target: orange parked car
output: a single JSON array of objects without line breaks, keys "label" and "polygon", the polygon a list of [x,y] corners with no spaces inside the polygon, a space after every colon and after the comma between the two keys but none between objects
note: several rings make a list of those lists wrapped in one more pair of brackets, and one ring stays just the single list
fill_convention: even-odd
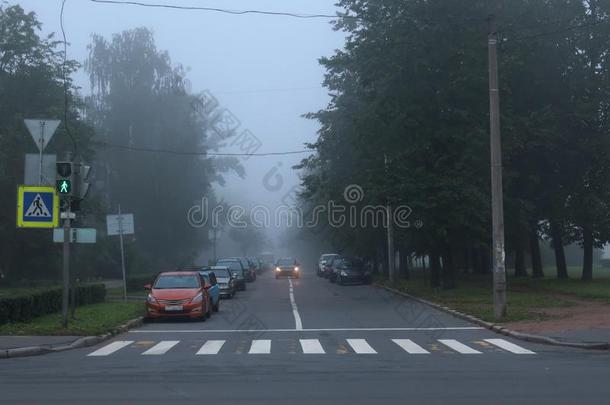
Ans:
[{"label": "orange parked car", "polygon": [[202,279],[198,272],[162,272],[157,277],[152,285],[148,284],[144,288],[150,290],[147,298],[146,309],[146,319],[152,319],[171,317],[182,317],[195,318],[204,321],[211,316],[213,310],[207,289],[208,287]]}]

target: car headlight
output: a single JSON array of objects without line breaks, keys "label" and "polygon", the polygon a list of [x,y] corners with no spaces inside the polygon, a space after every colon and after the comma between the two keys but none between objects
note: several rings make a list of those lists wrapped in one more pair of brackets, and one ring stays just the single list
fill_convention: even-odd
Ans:
[{"label": "car headlight", "polygon": [[155,297],[154,297],[150,294],[148,294],[147,298],[147,302],[151,304],[158,304],[158,302]]},{"label": "car headlight", "polygon": [[278,267],[276,267],[275,271],[278,272],[282,270]]},{"label": "car headlight", "polygon": [[300,270],[298,269],[300,268],[296,267],[295,266],[294,271],[298,272]]},{"label": "car headlight", "polygon": [[341,276],[347,277],[348,276],[347,272],[343,271],[340,272]]},{"label": "car headlight", "polygon": [[191,303],[198,303],[203,301],[203,295],[200,291],[191,301]]}]

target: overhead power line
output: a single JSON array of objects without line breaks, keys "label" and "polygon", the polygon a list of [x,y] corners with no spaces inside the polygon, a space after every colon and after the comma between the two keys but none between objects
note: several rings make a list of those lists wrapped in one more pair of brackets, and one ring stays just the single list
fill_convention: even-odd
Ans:
[{"label": "overhead power line", "polygon": [[91,141],[91,144],[101,147],[126,150],[138,152],[158,153],[162,153],[175,155],[198,156],[226,157],[237,156],[252,156],[256,157],[290,155],[307,153],[311,153],[311,150],[287,151],[279,152],[257,153],[222,153],[202,151],[182,151],[157,148],[137,147],[125,145],[112,144],[110,143],[95,141]]},{"label": "overhead power line", "polygon": [[161,8],[181,10],[191,10],[215,12],[228,14],[239,15],[253,14],[290,17],[305,19],[330,19],[345,18],[358,19],[358,17],[345,15],[317,14],[312,14],[288,12],[280,12],[264,10],[235,10],[211,7],[174,5],[154,3],[148,3],[137,1],[102,0],[89,0],[92,2],[97,3],[119,5],[127,5],[154,8]]}]

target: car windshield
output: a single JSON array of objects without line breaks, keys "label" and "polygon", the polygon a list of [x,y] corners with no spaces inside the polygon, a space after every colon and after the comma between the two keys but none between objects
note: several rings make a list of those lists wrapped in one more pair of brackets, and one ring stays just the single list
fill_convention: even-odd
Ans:
[{"label": "car windshield", "polygon": [[214,269],[213,271],[217,278],[229,278],[230,276],[229,270],[227,269]]},{"label": "car windshield", "polygon": [[158,289],[192,289],[201,287],[197,276],[192,275],[163,275],[158,277],[155,283],[153,288]]},{"label": "car windshield", "polygon": [[295,265],[295,260],[293,259],[279,259],[277,265],[280,266],[290,266]]}]

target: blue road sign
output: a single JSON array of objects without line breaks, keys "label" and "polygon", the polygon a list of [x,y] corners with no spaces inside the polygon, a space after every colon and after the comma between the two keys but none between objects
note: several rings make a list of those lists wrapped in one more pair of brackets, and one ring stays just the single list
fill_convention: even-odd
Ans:
[{"label": "blue road sign", "polygon": [[19,186],[18,191],[17,222],[17,227],[28,228],[56,228],[59,224],[59,199],[53,187],[33,186]]}]

